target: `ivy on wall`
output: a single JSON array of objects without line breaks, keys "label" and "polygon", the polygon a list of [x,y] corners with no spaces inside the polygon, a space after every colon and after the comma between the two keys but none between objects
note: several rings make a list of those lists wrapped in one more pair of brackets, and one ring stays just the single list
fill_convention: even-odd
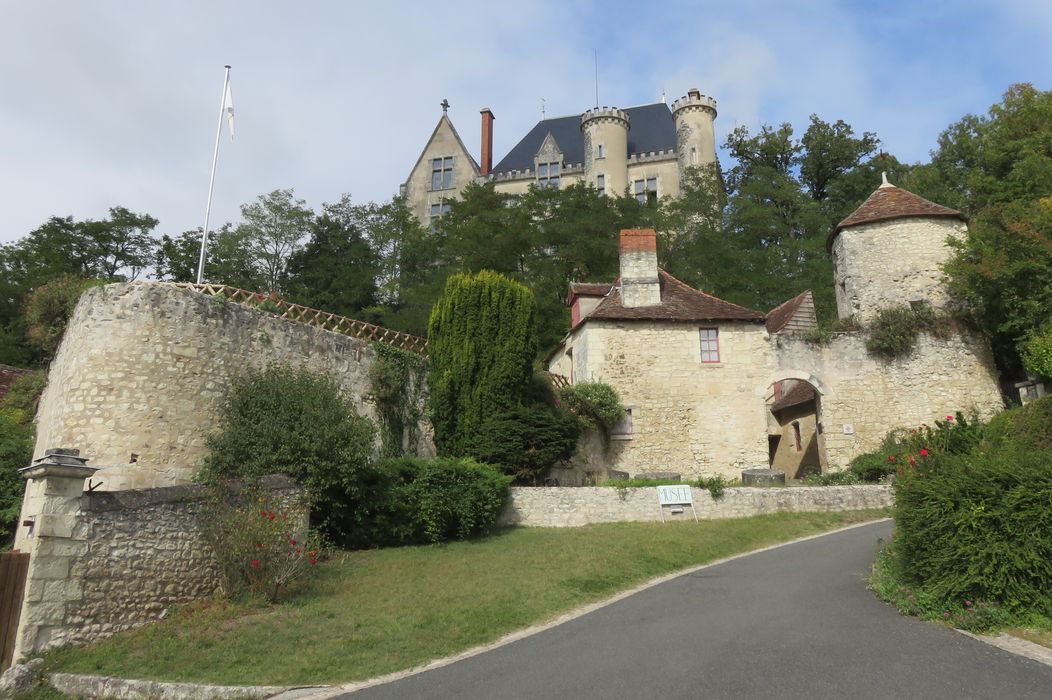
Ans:
[{"label": "ivy on wall", "polygon": [[382,457],[400,457],[406,454],[405,445],[415,446],[420,438],[419,423],[422,417],[422,398],[427,361],[419,355],[382,343],[376,342],[372,344],[377,356],[369,374],[371,395],[375,401],[381,429]]}]

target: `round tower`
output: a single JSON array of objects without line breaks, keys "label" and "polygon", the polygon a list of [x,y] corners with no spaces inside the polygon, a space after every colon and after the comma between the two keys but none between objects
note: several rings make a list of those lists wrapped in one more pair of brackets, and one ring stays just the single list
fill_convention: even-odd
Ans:
[{"label": "round tower", "polygon": [[589,110],[582,114],[580,127],[583,135],[584,151],[585,182],[597,187],[601,185],[605,192],[615,195],[623,195],[628,185],[627,169],[628,153],[628,132],[630,128],[629,114],[622,109],[603,106]]},{"label": "round tower", "polygon": [[672,105],[672,113],[676,134],[676,143],[678,162],[681,180],[686,169],[693,166],[711,165],[716,163],[716,149],[714,123],[717,113],[715,99],[701,94],[697,88],[692,88],[687,95],[676,100]]}]

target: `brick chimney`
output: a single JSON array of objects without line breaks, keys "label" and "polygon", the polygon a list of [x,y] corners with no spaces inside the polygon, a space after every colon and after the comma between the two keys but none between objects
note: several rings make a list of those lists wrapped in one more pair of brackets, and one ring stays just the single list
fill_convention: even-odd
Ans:
[{"label": "brick chimney", "polygon": [[620,247],[621,299],[623,306],[627,308],[656,305],[661,303],[656,250],[656,233],[654,229],[627,229],[620,232]]},{"label": "brick chimney", "polygon": [[488,175],[492,168],[492,157],[493,123],[495,118],[492,111],[488,107],[480,110],[481,116],[481,153],[480,174],[484,176]]}]

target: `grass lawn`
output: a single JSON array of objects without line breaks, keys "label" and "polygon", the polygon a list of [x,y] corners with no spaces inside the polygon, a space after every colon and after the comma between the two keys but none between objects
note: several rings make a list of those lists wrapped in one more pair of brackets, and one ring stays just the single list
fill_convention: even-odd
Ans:
[{"label": "grass lawn", "polygon": [[1052,629],[1016,628],[1005,628],[1004,632],[1013,636],[1021,638],[1052,649]]},{"label": "grass lawn", "polygon": [[736,520],[667,523],[621,523],[559,529],[510,529],[481,540],[443,545],[341,553],[324,564],[314,582],[284,604],[266,607],[215,601],[188,606],[157,623],[109,639],[88,648],[60,649],[46,655],[46,670],[102,674],[133,678],[236,684],[296,685],[353,681],[404,669],[494,640],[507,633],[543,621],[661,575],[759,547],[888,515],[884,510],[837,513],[775,514]]}]

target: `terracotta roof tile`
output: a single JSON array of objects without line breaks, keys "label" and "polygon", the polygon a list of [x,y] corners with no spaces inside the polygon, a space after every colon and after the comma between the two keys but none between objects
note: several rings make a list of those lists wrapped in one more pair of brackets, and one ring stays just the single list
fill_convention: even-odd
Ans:
[{"label": "terracotta roof tile", "polygon": [[731,320],[762,322],[765,318],[764,314],[723,300],[695,289],[659,268],[658,273],[661,290],[661,303],[657,305],[627,308],[621,304],[619,279],[610,292],[587,317],[587,319],[630,320],[704,321]]},{"label": "terracotta roof tile", "polygon": [[827,239],[827,248],[831,249],[833,240],[842,229],[862,224],[908,217],[952,217],[966,220],[965,216],[958,211],[932,202],[904,189],[888,184],[884,184],[871,194],[869,198],[850,215],[839,223]]},{"label": "terracotta roof tile", "polygon": [[580,296],[593,297],[601,297],[606,295],[610,290],[612,285],[609,283],[584,283],[572,282],[570,285],[566,303],[570,306],[576,297]]},{"label": "terracotta roof tile", "polygon": [[770,406],[770,411],[775,412],[793,406],[802,404],[815,399],[816,395],[812,386],[806,382],[802,381],[797,381],[793,387]]},{"label": "terracotta roof tile", "polygon": [[811,294],[810,289],[780,305],[768,313],[766,319],[766,326],[769,333],[775,333],[783,330],[799,309],[801,305]]}]

